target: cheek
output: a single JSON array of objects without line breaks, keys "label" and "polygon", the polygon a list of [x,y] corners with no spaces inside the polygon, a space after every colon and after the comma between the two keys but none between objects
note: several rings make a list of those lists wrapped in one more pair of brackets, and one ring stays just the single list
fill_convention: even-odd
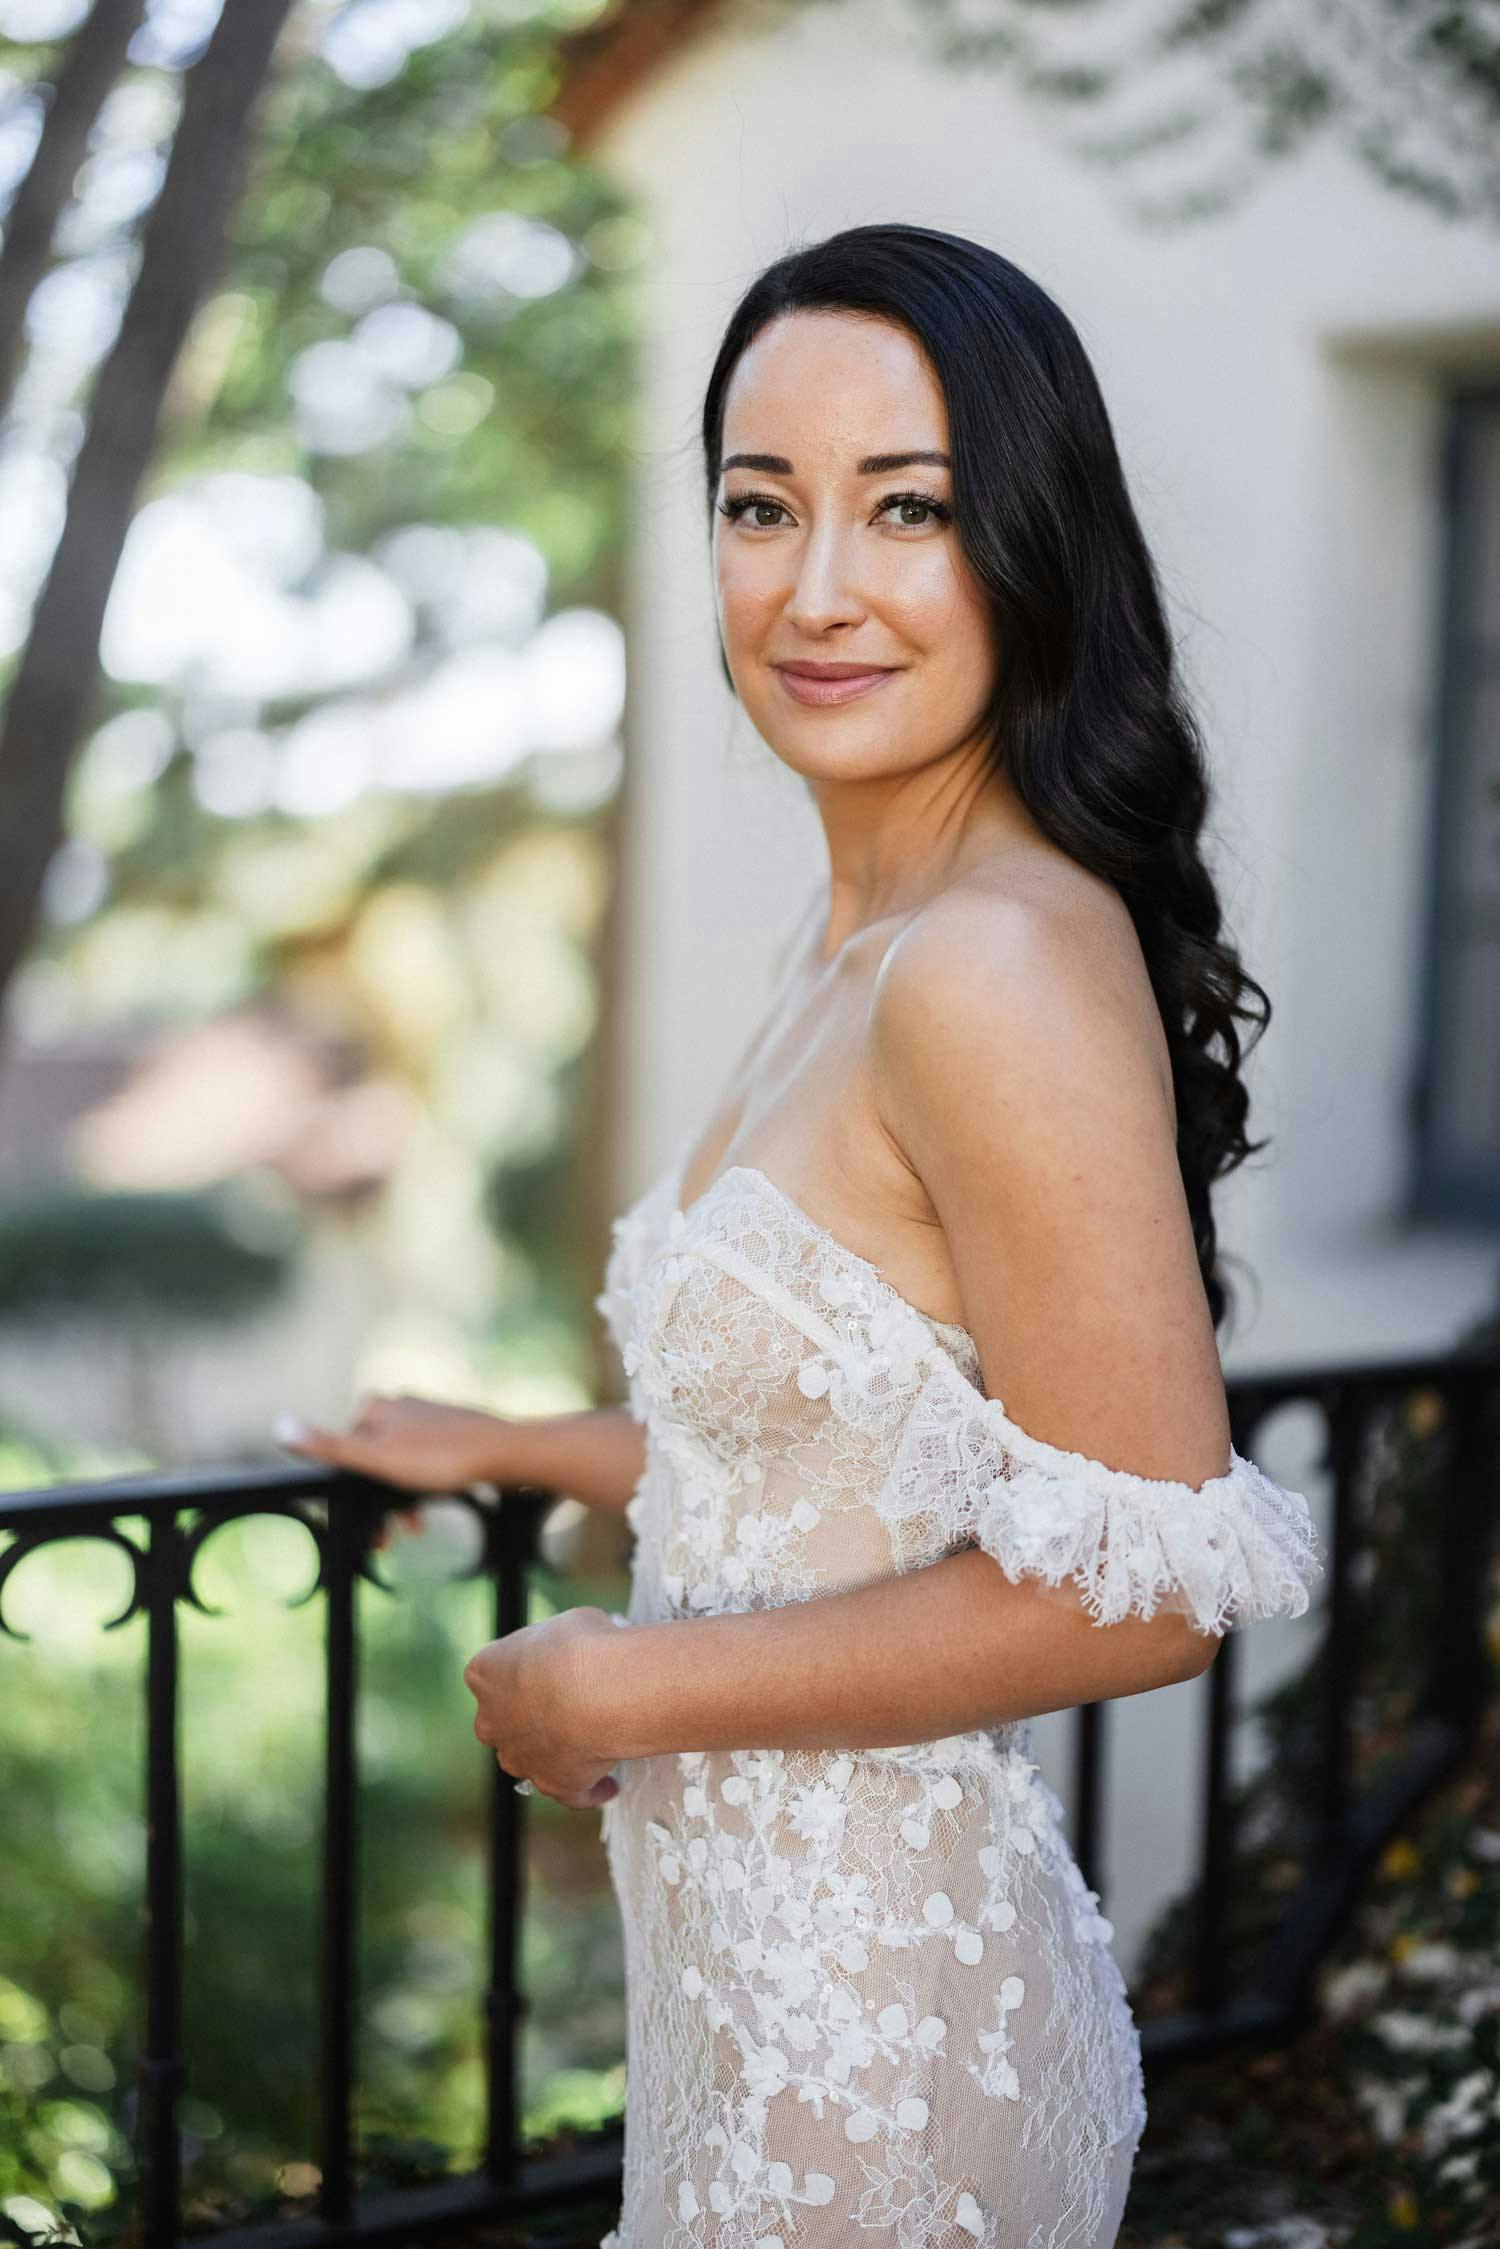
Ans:
[{"label": "cheek", "polygon": [[937,564],[929,574],[912,574],[903,591],[898,614],[912,641],[932,656],[940,658],[956,692],[964,696],[988,682],[998,659],[994,626],[987,603],[961,581],[945,563]]},{"label": "cheek", "polygon": [[716,565],[716,593],[718,610],[727,638],[741,638],[755,631],[768,616],[774,616],[786,599],[786,590],[770,569],[757,567],[753,558],[737,557]]}]

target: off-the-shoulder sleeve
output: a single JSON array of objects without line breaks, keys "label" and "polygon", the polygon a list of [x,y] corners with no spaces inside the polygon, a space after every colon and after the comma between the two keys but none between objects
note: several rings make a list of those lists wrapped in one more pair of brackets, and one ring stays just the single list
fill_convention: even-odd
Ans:
[{"label": "off-the-shoulder sleeve", "polygon": [[1029,1576],[1076,1581],[1084,1604],[1099,1624],[1171,1610],[1191,1615],[1201,1631],[1219,1631],[1260,1617],[1304,1614],[1324,1562],[1305,1496],[1275,1483],[1231,1446],[1229,1469],[1198,1486],[1116,1470],[1087,1455],[1055,1447],[1020,1429],[998,1399],[984,1397],[951,1362],[935,1367],[913,1404],[878,1505],[892,1522],[934,1514],[957,1543],[978,1543],[1013,1581]]}]

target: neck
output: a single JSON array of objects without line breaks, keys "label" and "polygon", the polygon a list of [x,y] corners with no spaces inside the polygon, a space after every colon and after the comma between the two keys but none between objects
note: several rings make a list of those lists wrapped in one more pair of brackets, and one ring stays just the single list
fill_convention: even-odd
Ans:
[{"label": "neck", "polygon": [[1004,776],[977,755],[937,760],[930,766],[889,778],[808,782],[824,831],[829,866],[826,914],[817,957],[825,965],[859,932],[890,917],[912,913],[1007,843],[1041,839],[1041,831]]}]

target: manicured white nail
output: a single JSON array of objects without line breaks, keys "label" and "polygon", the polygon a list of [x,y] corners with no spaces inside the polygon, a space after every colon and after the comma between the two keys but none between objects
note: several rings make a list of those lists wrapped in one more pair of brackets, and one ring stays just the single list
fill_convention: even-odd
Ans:
[{"label": "manicured white nail", "polygon": [[304,1441],[311,1433],[311,1424],[292,1414],[279,1415],[273,1425],[273,1436],[279,1443],[294,1444]]}]

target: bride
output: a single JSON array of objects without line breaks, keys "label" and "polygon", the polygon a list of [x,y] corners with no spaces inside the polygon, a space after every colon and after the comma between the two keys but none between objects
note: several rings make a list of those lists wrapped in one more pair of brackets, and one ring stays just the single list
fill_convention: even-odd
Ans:
[{"label": "bride", "polygon": [[628,1618],[585,1607],[506,1635],[470,1660],[476,1732],[508,1773],[577,1809],[600,1805],[625,1931],[630,2010],[624,2209],[604,2249],[847,2249],[855,2241],[1050,2249],[1114,2242],[1145,2117],[1138,2039],[1097,1897],[1086,1889],[1027,1745],[1033,1716],[1194,1678],[1231,1624],[1305,1609],[1320,1563],[1306,1505],[1233,1450],[1216,1334],[1228,1309],[1209,1191],[1249,1154],[1239,1022],[1269,1019],[1269,999],[1237,961],[1200,843],[1209,798],[1203,753],[1097,381],[1070,321],[1034,280],[979,243],[916,225],[863,225],[787,254],[756,279],[733,314],[706,386],[703,431],[717,613],[726,675],[760,738],[807,786],[827,843],[827,889],[782,988],[717,1103],[617,1227],[600,1305],[630,1375],[626,1404],[518,1421],[408,1397],[365,1397],[346,1431],[293,1427],[293,1449],[419,1490],[528,1482],[626,1513],[636,1534]]}]

